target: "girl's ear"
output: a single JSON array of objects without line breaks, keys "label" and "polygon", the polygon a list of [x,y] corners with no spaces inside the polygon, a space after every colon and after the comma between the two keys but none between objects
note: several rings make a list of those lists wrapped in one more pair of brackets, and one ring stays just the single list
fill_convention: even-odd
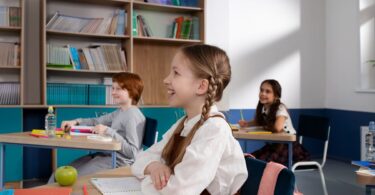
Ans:
[{"label": "girl's ear", "polygon": [[199,82],[198,89],[197,87],[196,94],[198,95],[202,95],[206,94],[208,90],[209,82],[207,79],[201,79]]}]

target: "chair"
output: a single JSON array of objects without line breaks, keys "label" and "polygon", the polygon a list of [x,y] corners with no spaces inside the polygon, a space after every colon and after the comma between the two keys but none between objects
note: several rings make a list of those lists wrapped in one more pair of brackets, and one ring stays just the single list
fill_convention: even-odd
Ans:
[{"label": "chair", "polygon": [[152,118],[146,117],[145,128],[144,134],[142,142],[143,145],[147,147],[147,148],[152,146],[153,144],[157,142],[158,133],[157,130],[157,120],[156,120]]},{"label": "chair", "polygon": [[[292,168],[292,172],[299,171],[303,171],[301,170],[296,170],[296,168],[300,167],[302,168],[307,167],[309,168],[313,166],[317,167],[320,174],[322,184],[324,193],[326,195],[328,194],[326,186],[323,172],[323,168],[325,164],[326,160],[329,139],[330,129],[329,119],[325,117],[314,116],[304,115],[300,115],[297,135],[299,136],[299,143],[302,145],[303,137],[307,137],[312,138],[316,140],[320,140],[324,142],[323,157],[321,163],[314,161],[303,161],[295,163]],[[302,169],[304,171],[313,170],[315,169]]]},{"label": "chair", "polygon": [[[247,157],[245,159],[248,172],[248,177],[244,184],[243,185],[240,190],[240,194],[253,195],[257,195],[258,193],[258,189],[263,175],[263,171],[265,168],[267,163],[263,161]],[[278,176],[277,181],[275,188],[274,195],[293,195],[295,184],[295,178],[294,173],[290,170],[286,168],[280,172]]]}]

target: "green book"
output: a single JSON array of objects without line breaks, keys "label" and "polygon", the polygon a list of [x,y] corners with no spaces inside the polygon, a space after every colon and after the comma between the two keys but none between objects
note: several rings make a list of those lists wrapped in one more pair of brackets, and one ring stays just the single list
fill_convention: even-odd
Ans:
[{"label": "green book", "polygon": [[133,23],[132,28],[132,32],[133,36],[138,36],[137,25],[137,13],[134,11],[133,10],[132,23]]},{"label": "green book", "polygon": [[181,4],[180,0],[172,0],[172,4],[177,6],[181,6]]},{"label": "green book", "polygon": [[190,37],[190,35],[192,23],[191,19],[187,18],[189,19],[184,20],[183,25],[182,23],[181,38],[184,39],[189,39]]},{"label": "green book", "polygon": [[74,69],[72,64],[47,64],[47,67],[51,68],[55,68],[68,69]]}]

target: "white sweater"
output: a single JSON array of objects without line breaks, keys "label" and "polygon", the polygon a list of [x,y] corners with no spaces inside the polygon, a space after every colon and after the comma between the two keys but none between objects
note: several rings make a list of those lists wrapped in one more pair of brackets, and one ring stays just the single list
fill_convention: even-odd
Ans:
[{"label": "white sweater", "polygon": [[[162,151],[164,147],[169,140],[174,131],[182,119],[178,120],[165,134],[162,140],[147,150],[138,154],[135,162],[132,166],[132,173],[139,178],[143,179],[142,184],[142,192],[147,195],[150,194],[190,195],[199,195],[205,188],[213,195],[227,195],[236,193],[246,180],[248,175],[244,156],[238,141],[233,137],[230,127],[224,119],[219,117],[214,117],[208,119],[197,131],[193,138],[191,143],[186,149],[185,155],[180,163],[175,166],[174,173],[170,178],[166,186],[160,191],[156,190],[149,175],[144,175],[144,171],[147,165],[154,161],[165,163],[161,156]],[[185,122],[184,127],[180,135],[186,137],[196,122],[200,119],[200,114]],[[210,115],[223,114],[218,111],[215,105],[211,109]]]}]

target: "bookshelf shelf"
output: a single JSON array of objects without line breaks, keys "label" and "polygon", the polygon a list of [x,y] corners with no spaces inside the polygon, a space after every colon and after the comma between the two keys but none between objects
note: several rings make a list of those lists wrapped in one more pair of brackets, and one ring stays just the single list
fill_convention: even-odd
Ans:
[{"label": "bookshelf shelf", "polygon": [[132,38],[136,41],[150,41],[165,42],[169,42],[186,43],[202,43],[202,41],[200,40],[184,39],[165,38],[155,37],[134,37]]},{"label": "bookshelf shelf", "polygon": [[4,26],[0,26],[0,31],[13,31],[20,32],[22,28],[20,27],[16,27]]},{"label": "bookshelf shelf", "polygon": [[0,69],[21,69],[21,67],[19,66],[0,66]]},{"label": "bookshelf shelf", "polygon": [[199,12],[203,11],[203,8],[199,7],[193,7],[181,6],[167,5],[152,3],[142,2],[138,1],[134,1],[133,4],[134,9],[141,9],[155,11],[162,11],[179,12],[186,13],[186,12],[190,13],[191,12]]},{"label": "bookshelf shelf", "polygon": [[52,73],[52,71],[61,72],[78,73],[88,73],[105,74],[112,74],[122,72],[124,71],[101,71],[85,70],[81,70],[67,69],[51,68],[47,68],[47,71],[51,71]]},{"label": "bookshelf shelf", "polygon": [[82,33],[69,32],[59,31],[52,30],[48,30],[46,31],[48,35],[62,35],[66,36],[83,37],[92,37],[101,38],[118,39],[128,39],[131,37],[127,35],[116,35],[100,34]]}]

